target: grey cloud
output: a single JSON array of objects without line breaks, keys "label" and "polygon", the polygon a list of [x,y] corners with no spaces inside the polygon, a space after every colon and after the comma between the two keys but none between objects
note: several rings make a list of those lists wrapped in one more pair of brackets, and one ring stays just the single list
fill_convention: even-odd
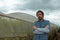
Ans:
[{"label": "grey cloud", "polygon": [[13,10],[25,10],[24,6],[19,4],[15,4]]},{"label": "grey cloud", "polygon": [[[23,3],[26,2],[27,3],[22,5],[18,3],[18,4],[15,4],[13,10],[26,10],[26,9],[30,9],[30,10],[38,10],[38,9],[42,9],[42,10],[60,10],[60,5],[59,5],[60,4],[60,0],[23,0]],[[17,0],[17,2],[21,0]],[[6,9],[5,7],[4,9]],[[2,9],[4,11],[4,10]],[[6,11],[6,10],[5,11]]]},{"label": "grey cloud", "polygon": [[27,3],[23,5],[17,4],[15,5],[15,9],[13,10],[26,10],[24,9],[36,10],[40,9],[47,10],[60,10],[60,0],[23,0]]},{"label": "grey cloud", "polygon": [[29,2],[25,5],[24,6],[25,8],[33,10],[41,9],[46,10],[44,9],[48,10],[46,9],[55,10],[60,9],[60,3],[59,5],[60,1],[60,0],[49,0],[51,1],[47,0],[29,0]]},{"label": "grey cloud", "polygon": [[0,12],[8,12],[8,8],[6,7],[2,7],[1,9],[0,7]]}]

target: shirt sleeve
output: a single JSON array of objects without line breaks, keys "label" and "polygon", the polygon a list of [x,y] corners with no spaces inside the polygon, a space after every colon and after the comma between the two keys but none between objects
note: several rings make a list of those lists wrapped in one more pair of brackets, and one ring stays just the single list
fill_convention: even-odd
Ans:
[{"label": "shirt sleeve", "polygon": [[41,32],[48,33],[49,31],[49,29],[45,28],[37,28],[37,30]]},{"label": "shirt sleeve", "polygon": [[44,33],[37,30],[36,30],[32,32],[35,34],[42,34]]}]

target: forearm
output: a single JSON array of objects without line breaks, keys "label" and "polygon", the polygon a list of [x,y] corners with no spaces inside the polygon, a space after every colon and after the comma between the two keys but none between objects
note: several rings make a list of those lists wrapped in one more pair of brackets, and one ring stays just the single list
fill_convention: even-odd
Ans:
[{"label": "forearm", "polygon": [[36,34],[42,34],[44,33],[37,30],[34,30],[33,33]]},{"label": "forearm", "polygon": [[41,32],[45,32],[48,33],[49,31],[49,29],[47,28],[37,28],[37,30]]}]

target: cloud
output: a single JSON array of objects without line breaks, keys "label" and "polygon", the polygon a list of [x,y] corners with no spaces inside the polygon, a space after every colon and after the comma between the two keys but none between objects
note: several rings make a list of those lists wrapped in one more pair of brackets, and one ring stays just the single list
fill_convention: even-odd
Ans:
[{"label": "cloud", "polygon": [[[2,0],[0,0],[0,8],[1,10],[0,11],[2,11],[5,12],[6,10],[7,12],[11,10],[18,10],[18,9],[21,10],[21,9],[24,9],[23,6],[26,3],[24,0],[4,0],[2,1]],[[8,10],[8,11],[7,11]]]},{"label": "cloud", "polygon": [[7,13],[18,11],[26,13],[32,15],[36,17],[36,15],[35,15],[37,10],[41,10],[44,11],[45,15],[45,19],[47,19],[54,23],[59,25],[60,24],[59,20],[60,20],[59,16],[60,18],[60,0],[0,0],[0,11]]},{"label": "cloud", "polygon": [[6,7],[1,7],[0,10],[0,12],[8,12],[8,8]]},{"label": "cloud", "polygon": [[[26,10],[27,9],[32,10],[36,10],[40,9],[45,10],[60,10],[60,6],[59,3],[60,5],[60,0],[2,0],[5,2],[1,2],[4,3],[5,6],[10,8],[10,9],[17,10]],[[12,7],[13,8],[11,8],[11,7]],[[0,1],[1,1],[1,0],[0,0]]]},{"label": "cloud", "polygon": [[[47,14],[45,15],[45,19],[47,19],[50,20],[50,22],[54,23],[54,24],[56,24],[60,26],[60,11],[59,10],[53,10],[53,11],[50,11],[48,15]],[[47,13],[47,12],[46,13]]]},{"label": "cloud", "polygon": [[50,9],[48,10],[54,10],[58,9],[56,10],[60,9],[60,0],[49,0],[51,1],[47,0],[30,0],[27,2],[28,3],[23,6],[27,9],[36,10],[41,9],[46,10]]}]

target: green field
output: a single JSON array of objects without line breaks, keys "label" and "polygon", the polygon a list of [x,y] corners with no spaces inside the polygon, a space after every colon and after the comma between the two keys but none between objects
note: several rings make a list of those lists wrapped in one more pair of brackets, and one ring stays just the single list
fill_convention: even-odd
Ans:
[{"label": "green field", "polygon": [[21,39],[22,40],[32,38],[28,36],[32,35],[32,23],[30,22],[26,22],[28,21],[14,19],[6,17],[0,16],[0,40],[4,40],[2,39],[6,40],[4,39],[8,40],[12,39],[10,40],[17,40]]}]

